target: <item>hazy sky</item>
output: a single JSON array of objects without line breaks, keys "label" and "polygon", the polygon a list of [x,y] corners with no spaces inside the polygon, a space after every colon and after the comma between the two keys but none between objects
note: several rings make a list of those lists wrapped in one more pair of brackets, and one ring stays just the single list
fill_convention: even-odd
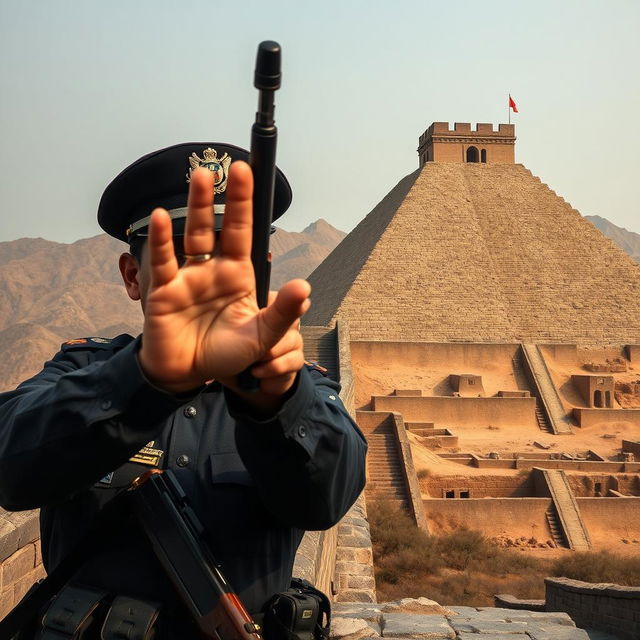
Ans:
[{"label": "hazy sky", "polygon": [[68,242],[100,232],[94,216],[102,190],[121,169],[146,152],[181,141],[223,140],[247,147],[258,95],[252,85],[256,45],[263,39],[276,39],[283,47],[283,88],[277,93],[278,161],[294,187],[294,203],[280,224],[297,231],[320,217],[348,232],[399,180],[417,167],[417,138],[432,121],[507,122],[507,92],[516,99],[516,158],[585,215],[598,214],[621,226],[640,233],[638,186],[640,179],[640,4],[637,0],[579,1],[429,1],[325,0],[321,2],[286,1],[124,0],[28,1],[0,0],[0,191],[2,210],[0,241],[28,236]]}]

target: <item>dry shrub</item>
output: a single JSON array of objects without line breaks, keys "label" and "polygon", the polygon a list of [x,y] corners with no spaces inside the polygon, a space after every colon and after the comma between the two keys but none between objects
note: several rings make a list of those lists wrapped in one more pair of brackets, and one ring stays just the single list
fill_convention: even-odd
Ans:
[{"label": "dry shrub", "polygon": [[606,551],[598,552],[575,552],[559,559],[553,563],[552,575],[564,577],[591,583],[613,583],[624,586],[640,586],[640,558],[624,556]]},{"label": "dry shrub", "polygon": [[385,601],[408,597],[426,596],[441,603],[475,606],[491,606],[496,593],[507,592],[523,598],[541,598],[544,594],[543,576],[548,574],[545,563],[525,554],[498,547],[479,532],[462,528],[440,536],[429,536],[419,529],[407,514],[391,503],[377,502],[368,506],[373,546],[376,583],[379,601]]}]

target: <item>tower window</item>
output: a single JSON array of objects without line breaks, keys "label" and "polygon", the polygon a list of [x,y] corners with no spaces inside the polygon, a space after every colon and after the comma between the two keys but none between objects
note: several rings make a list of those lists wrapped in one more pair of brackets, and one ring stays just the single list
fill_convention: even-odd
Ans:
[{"label": "tower window", "polygon": [[487,158],[486,149],[482,149],[481,152],[481,161],[482,163],[486,163],[487,162]]},{"label": "tower window", "polygon": [[475,146],[471,146],[467,149],[466,156],[466,161],[469,162],[473,162],[477,163],[479,160],[479,155],[478,150]]}]

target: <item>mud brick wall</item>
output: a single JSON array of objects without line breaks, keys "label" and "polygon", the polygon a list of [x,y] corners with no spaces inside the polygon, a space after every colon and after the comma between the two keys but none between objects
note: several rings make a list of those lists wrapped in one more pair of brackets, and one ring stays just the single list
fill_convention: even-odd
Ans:
[{"label": "mud brick wall", "polygon": [[45,576],[40,549],[38,511],[11,513],[0,509],[0,619],[6,616],[9,611],[18,603],[35,581]]},{"label": "mud brick wall", "polygon": [[445,498],[444,491],[453,489],[470,490],[470,498],[501,497],[536,497],[535,486],[532,476],[497,476],[465,477],[457,475],[451,476],[428,477],[421,481],[421,489],[433,498]]},{"label": "mud brick wall", "polygon": [[513,398],[501,397],[481,398],[459,397],[418,397],[372,396],[372,407],[374,411],[389,411],[401,413],[405,421],[413,422],[426,421],[442,424],[455,428],[457,426],[474,426],[480,424],[498,426],[536,426],[535,415],[536,398]]},{"label": "mud brick wall", "polygon": [[507,532],[512,537],[533,537],[543,541],[552,537],[549,530],[545,514],[552,502],[550,498],[505,498],[481,499],[424,499],[423,503],[430,531],[435,534],[453,529],[463,525],[468,528],[478,530],[487,536],[498,536]]},{"label": "mud brick wall", "polygon": [[[640,476],[633,474],[607,474],[603,473],[602,475],[592,474],[582,476],[573,474],[567,476],[568,481],[576,497],[593,497],[607,496],[610,489],[621,493],[625,496],[640,496]],[[600,496],[596,495],[596,486],[597,482],[600,486]]]},{"label": "mud brick wall", "polygon": [[627,452],[633,453],[640,461],[640,442],[634,441],[623,440],[622,441],[622,451]]},{"label": "mud brick wall", "polygon": [[611,544],[626,540],[630,546],[629,552],[640,552],[640,497],[580,497],[576,499],[584,524],[588,531],[593,543],[599,547],[607,548]]},{"label": "mud brick wall", "polygon": [[640,426],[640,409],[615,409],[595,408],[591,409],[581,408],[573,408],[572,413],[577,422],[580,427],[590,427],[599,425],[606,425],[615,422],[627,422],[636,427]]},{"label": "mud brick wall", "polygon": [[567,612],[579,627],[586,627],[605,631],[622,640],[637,640],[640,636],[640,587],[625,587],[609,584],[593,584],[562,578],[545,578],[546,610]]}]

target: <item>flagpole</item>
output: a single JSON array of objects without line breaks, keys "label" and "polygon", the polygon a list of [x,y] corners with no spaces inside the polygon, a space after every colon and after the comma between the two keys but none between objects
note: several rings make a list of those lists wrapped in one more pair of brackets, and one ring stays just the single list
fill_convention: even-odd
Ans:
[{"label": "flagpole", "polygon": [[508,122],[510,125],[510,116],[511,112],[510,103],[510,94],[509,92],[508,109]]}]

